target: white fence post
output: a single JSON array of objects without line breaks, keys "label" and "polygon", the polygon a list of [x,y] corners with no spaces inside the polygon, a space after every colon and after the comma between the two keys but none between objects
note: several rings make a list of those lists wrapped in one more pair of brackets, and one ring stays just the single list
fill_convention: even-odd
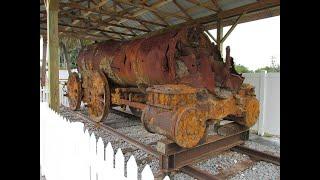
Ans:
[{"label": "white fence post", "polygon": [[127,163],[127,179],[130,180],[137,180],[138,176],[138,170],[137,166],[136,161],[133,155],[132,154]]},{"label": "white fence post", "polygon": [[114,163],[113,160],[114,162],[114,151],[110,142],[109,142],[106,147],[105,150],[105,159],[104,166],[105,172],[111,172],[107,175],[111,174],[115,174],[113,173],[112,173],[114,169],[113,167]]},{"label": "white fence post", "polygon": [[141,174],[141,180],[149,180],[154,179],[154,177],[151,169],[149,165],[146,165],[143,170]]},{"label": "white fence post", "polygon": [[90,180],[96,180],[97,174],[97,168],[96,163],[95,163],[97,159],[96,156],[96,139],[94,133],[92,132],[90,139],[90,166],[91,164],[90,168],[91,172],[90,173],[91,177]]},{"label": "white fence post", "polygon": [[265,112],[266,94],[266,76],[267,70],[266,72],[265,70],[260,73],[260,99],[259,97],[260,103],[260,114],[258,124],[258,135],[264,136],[264,128],[265,116]]},{"label": "white fence post", "polygon": [[121,149],[119,148],[117,151],[116,155],[115,156],[115,167],[116,173],[119,178],[123,179],[124,175],[124,156]]},{"label": "white fence post", "polygon": [[97,168],[97,172],[98,180],[103,180],[108,178],[104,176],[104,174],[105,176],[103,167],[104,163],[104,144],[101,138],[99,136],[97,144],[97,158],[96,162]]}]

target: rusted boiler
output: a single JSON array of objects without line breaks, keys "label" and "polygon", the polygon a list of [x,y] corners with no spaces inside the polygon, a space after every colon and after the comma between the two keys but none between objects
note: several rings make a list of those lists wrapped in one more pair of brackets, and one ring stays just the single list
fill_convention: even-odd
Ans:
[{"label": "rusted boiler", "polygon": [[259,115],[259,103],[254,94],[254,87],[248,84],[243,84],[244,78],[235,71],[233,59],[230,55],[230,50],[227,46],[225,60],[221,57],[220,52],[204,33],[202,26],[193,26],[178,29],[146,38],[123,42],[115,41],[108,41],[88,46],[80,52],[77,61],[77,65],[80,76],[76,73],[70,75],[67,85],[70,108],[74,110],[78,109],[82,100],[86,104],[91,119],[98,122],[104,119],[112,106],[129,106],[134,115],[142,113],[141,120],[144,126],[149,132],[161,134],[176,142],[179,146],[187,148],[194,147],[205,138],[208,122],[218,122],[225,118],[236,122],[249,128],[254,125]]}]

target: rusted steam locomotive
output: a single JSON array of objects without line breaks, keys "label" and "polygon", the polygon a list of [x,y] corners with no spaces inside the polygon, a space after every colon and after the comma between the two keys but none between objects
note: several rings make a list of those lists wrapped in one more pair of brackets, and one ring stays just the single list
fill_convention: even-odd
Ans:
[{"label": "rusted steam locomotive", "polygon": [[248,84],[243,84],[244,78],[235,71],[233,59],[230,55],[230,50],[227,46],[225,62],[222,58],[218,49],[203,32],[203,26],[192,26],[174,30],[146,38],[123,42],[117,41],[108,41],[91,45],[83,49],[80,53],[77,60],[77,66],[80,76],[76,73],[72,73],[69,77],[67,85],[69,103],[72,110],[78,110],[82,100],[87,107],[90,118],[97,122],[101,121],[108,115],[109,109],[113,106],[129,106],[134,114],[141,114],[141,120],[144,126],[149,132],[161,134],[176,142],[179,146],[187,148],[196,146],[205,136],[207,127],[207,122],[212,121],[218,122],[224,118],[234,121],[244,126],[249,127],[253,126],[257,120],[259,113],[259,103],[254,94],[254,87]]}]

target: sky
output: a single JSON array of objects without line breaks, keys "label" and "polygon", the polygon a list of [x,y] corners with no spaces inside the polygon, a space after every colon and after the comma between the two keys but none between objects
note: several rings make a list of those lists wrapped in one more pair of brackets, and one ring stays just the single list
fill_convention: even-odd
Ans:
[{"label": "sky", "polygon": [[[275,57],[275,62],[280,65],[280,16],[275,16],[277,17],[268,18],[260,20],[239,24],[236,27],[224,42],[224,57],[225,55],[225,50],[226,46],[230,46],[230,53],[234,60],[235,64],[239,64],[243,65],[247,67],[251,70],[255,70],[261,67],[267,66],[271,64],[271,56]],[[223,28],[223,32],[225,35],[231,26],[228,26]],[[216,30],[210,30],[209,32],[216,38]]]},{"label": "sky", "polygon": [[[259,68],[267,66],[271,64],[271,56],[275,57],[275,62],[280,65],[280,16],[275,16],[277,17],[268,18],[251,22],[243,23],[238,25],[224,42],[224,57],[225,55],[225,47],[230,45],[231,55],[234,59],[235,64],[239,64],[243,65],[247,67],[251,70],[255,70]],[[42,38],[40,41],[40,59],[42,59]],[[228,30],[231,26],[226,26],[228,27],[224,27],[223,33],[226,34]],[[213,34],[214,37],[216,37],[216,30],[210,30],[209,32]]]}]

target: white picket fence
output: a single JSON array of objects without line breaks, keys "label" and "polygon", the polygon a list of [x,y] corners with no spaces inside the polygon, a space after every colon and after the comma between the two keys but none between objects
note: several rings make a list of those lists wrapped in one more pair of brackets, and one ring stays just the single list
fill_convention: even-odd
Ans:
[{"label": "white picket fence", "polygon": [[[64,86],[64,83],[68,80],[60,80],[59,83],[59,94],[60,104],[68,107],[69,106],[68,102],[68,98],[65,96],[64,95],[66,90],[66,86]],[[47,86],[42,88],[40,85],[40,102],[48,102],[49,94],[49,90]]]},{"label": "white picket fence", "polygon": [[[94,133],[90,135],[86,129],[85,132],[83,123],[77,122],[70,122],[66,119],[50,109],[46,102],[40,102],[40,158],[41,174],[45,176],[47,180],[103,180],[107,179],[124,180],[136,180],[138,177],[138,170],[135,158],[132,155],[127,163],[127,178],[124,174],[125,166],[124,155],[119,147],[114,157],[114,150],[111,143],[105,144],[100,137],[97,140]],[[141,179],[144,180],[155,179],[149,165],[146,165],[141,174]],[[170,180],[167,176],[163,179]]]}]

